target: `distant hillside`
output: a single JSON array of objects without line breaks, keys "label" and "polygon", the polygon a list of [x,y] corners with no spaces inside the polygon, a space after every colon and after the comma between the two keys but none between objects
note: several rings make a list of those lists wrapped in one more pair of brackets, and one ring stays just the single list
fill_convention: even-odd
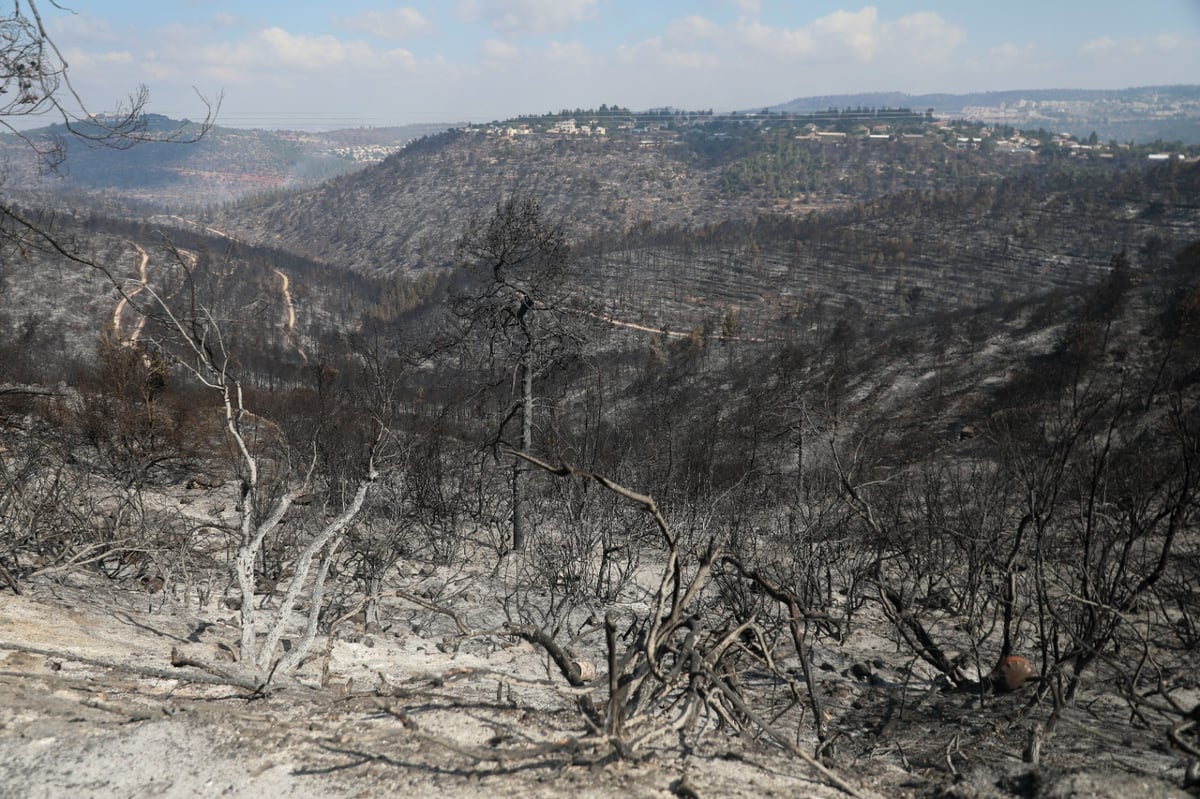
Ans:
[{"label": "distant hillside", "polygon": [[366,272],[405,273],[452,264],[454,242],[472,214],[485,212],[514,189],[536,193],[553,215],[563,218],[574,236],[607,241],[664,229],[703,229],[729,222],[746,223],[768,216],[803,218],[810,213],[878,202],[889,195],[945,190],[966,191],[1007,176],[1043,183],[1058,176],[1146,169],[1146,155],[1135,150],[1084,150],[1079,156],[1050,142],[1040,147],[1044,154],[1002,150],[997,143],[986,147],[953,128],[932,128],[925,134],[876,138],[862,134],[802,134],[781,123],[760,119],[747,123],[724,120],[609,138],[453,132],[420,141],[378,165],[298,193],[249,200],[211,215],[206,221],[251,241],[295,251],[298,255]]},{"label": "distant hillside", "polygon": [[[58,174],[44,175],[25,141],[14,135],[0,136],[0,162],[7,167],[5,190],[46,190],[69,193],[105,193],[117,196],[127,204],[140,202],[171,206],[204,206],[229,201],[249,194],[307,186],[379,161],[414,139],[445,128],[440,125],[419,125],[312,132],[255,130],[215,127],[200,141],[192,144],[148,143],[121,150],[90,146],[86,141],[68,135],[61,125],[26,132],[33,141],[59,139],[66,148],[66,159]],[[148,119],[149,129],[174,130],[182,126],[185,133],[195,126],[152,114]]]},{"label": "distant hillside", "polygon": [[[1108,90],[1016,90],[956,95],[885,93],[809,97],[729,116],[661,109],[638,112],[615,106],[521,118],[465,130],[512,132],[512,151],[521,149],[558,160],[544,148],[518,144],[520,134],[549,135],[565,148],[568,160],[581,158],[583,140],[621,140],[631,164],[647,160],[628,151],[633,148],[660,150],[678,142],[686,147],[667,169],[669,189],[677,190],[681,174],[742,158],[748,168],[718,174],[719,194],[726,193],[730,182],[746,184],[765,177],[777,197],[796,194],[762,172],[763,161],[795,153],[758,153],[758,164],[748,157],[745,126],[779,126],[779,120],[764,119],[762,111],[790,115],[797,129],[809,122],[827,132],[854,133],[858,128],[888,121],[892,136],[918,132],[934,117],[1030,131],[1066,132],[1085,140],[1095,133],[1100,142],[1181,142],[1186,145],[1200,144],[1200,86],[1167,86]],[[68,135],[61,125],[26,132],[32,140],[62,141],[67,157],[58,174],[45,175],[26,142],[14,134],[0,135],[0,158],[6,195],[46,192],[93,196],[112,212],[122,210],[200,208],[283,190],[302,190],[383,160],[412,141],[447,130],[447,123],[381,128],[362,128],[321,132],[256,130],[216,127],[195,144],[145,144],[122,151],[94,146]],[[192,124],[150,114],[145,120],[151,131],[189,130]],[[610,222],[636,221],[637,214],[610,208],[605,217]],[[818,186],[827,178],[810,169],[797,186]],[[530,163],[526,172],[573,171],[568,162],[547,170]],[[613,178],[597,172],[582,179],[612,185]],[[651,184],[664,178],[643,173],[639,176]],[[722,203],[729,198],[713,196],[704,201]],[[588,155],[579,164],[599,165]],[[711,134],[706,137],[690,135],[701,130]],[[661,218],[661,207],[649,216]]]},{"label": "distant hillside", "polygon": [[[111,218],[93,213],[57,212],[49,215],[22,208],[22,212],[50,230],[82,258],[98,264],[129,287],[145,282],[162,288],[180,261],[214,271],[204,287],[206,301],[253,306],[255,311],[240,320],[236,335],[257,343],[256,350],[263,359],[290,363],[300,350],[314,351],[320,338],[354,328],[363,309],[380,293],[380,282],[275,250],[236,243],[214,231]],[[0,362],[16,353],[28,369],[66,369],[74,358],[88,359],[98,344],[114,330],[130,336],[137,325],[138,313],[123,303],[108,275],[62,258],[60,253],[35,237],[17,258],[10,249],[0,261]],[[44,363],[26,362],[24,352],[43,347],[55,354]]]},{"label": "distant hillside", "polygon": [[1048,142],[1042,156],[984,148],[951,130],[879,140],[860,134],[806,140],[776,124],[724,123],[724,127],[677,130],[613,139],[452,132],[418,142],[376,166],[298,193],[243,202],[210,216],[205,223],[247,241],[367,275],[430,276],[455,265],[455,245],[473,214],[484,214],[513,190],[534,193],[552,217],[562,220],[583,261],[578,293],[615,318],[655,330],[716,330],[731,313],[748,335],[775,337],[796,329],[822,329],[847,308],[857,318],[892,319],[932,308],[960,308],[1089,284],[1124,250],[1143,252],[1146,264],[1199,234],[1200,166],[1195,160],[1154,161],[1131,149],[1074,151]]},{"label": "distant hillside", "polygon": [[771,107],[774,112],[805,113],[833,108],[903,106],[919,110],[932,109],[939,116],[1027,128],[1043,128],[1087,138],[1094,131],[1101,141],[1181,141],[1186,144],[1200,143],[1200,85],[1142,87],[1106,90],[1063,89],[994,91],[963,94],[931,94],[913,95],[895,92],[816,96],[796,99]]}]

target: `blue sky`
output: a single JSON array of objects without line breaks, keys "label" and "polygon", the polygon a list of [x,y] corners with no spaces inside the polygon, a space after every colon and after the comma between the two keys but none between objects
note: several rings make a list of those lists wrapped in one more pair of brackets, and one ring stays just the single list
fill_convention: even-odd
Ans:
[{"label": "blue sky", "polygon": [[771,105],[804,96],[878,91],[947,92],[1029,88],[1111,88],[1155,84],[1200,83],[1200,0],[1005,0],[876,0],[873,4],[819,0],[407,0],[337,0],[63,0],[67,13],[42,0],[40,10],[70,66],[75,86],[96,111],[108,109],[142,83],[150,88],[152,110],[179,118],[203,115],[196,94],[225,93],[220,122],[229,126],[310,128],[436,122],[488,121],[528,113],[615,103],[637,109],[665,106],[722,111]]}]

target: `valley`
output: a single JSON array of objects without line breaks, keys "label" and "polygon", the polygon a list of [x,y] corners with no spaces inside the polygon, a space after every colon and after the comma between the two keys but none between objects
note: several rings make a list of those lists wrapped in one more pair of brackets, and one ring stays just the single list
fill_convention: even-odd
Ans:
[{"label": "valley", "polygon": [[[228,168],[179,168],[170,191],[114,185],[101,192],[18,193],[5,220],[0,272],[0,796],[118,793],[344,796],[373,792],[612,796],[776,795],[925,797],[1188,796],[1196,792],[1200,562],[1200,163],[1191,144],[1161,160],[1150,143],[1100,148],[1055,133],[1027,148],[993,122],[908,115],[912,130],[835,130],[760,118],[639,119],[622,132],[623,109],[601,135],[567,134],[558,114],[423,134],[370,165],[309,182],[264,181],[270,192],[235,192]],[[250,177],[276,168],[261,151],[215,136],[202,144]],[[111,767],[136,751],[180,759],[172,773]],[[1026,684],[1004,682],[1010,657],[1029,661]],[[178,200],[193,180],[223,186]]]}]

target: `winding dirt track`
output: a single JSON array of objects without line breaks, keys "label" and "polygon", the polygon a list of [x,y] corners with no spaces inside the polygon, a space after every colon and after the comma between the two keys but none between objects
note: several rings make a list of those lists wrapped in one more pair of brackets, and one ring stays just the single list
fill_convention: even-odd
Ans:
[{"label": "winding dirt track", "polygon": [[[578,311],[579,314],[605,323],[616,327],[664,335],[668,338],[680,339],[688,338],[692,335],[690,331],[664,330],[660,327],[655,327],[633,322],[623,321],[612,316],[585,311]],[[737,335],[733,335],[730,340],[743,342],[758,343],[767,343],[773,339],[768,338]],[[719,339],[719,335],[710,333],[707,337],[711,340]]]},{"label": "winding dirt track", "polygon": [[289,335],[294,333],[296,317],[295,310],[291,294],[289,288],[290,282],[288,277],[285,273],[278,269],[272,270],[282,279],[282,285],[281,289],[287,311],[287,328]]},{"label": "winding dirt track", "polygon": [[[120,338],[122,314],[129,300],[142,292],[146,285],[149,256],[145,249],[136,243],[132,243],[139,256],[139,284],[120,298],[114,310],[112,320],[112,326],[115,337]],[[135,343],[140,335],[145,323],[145,315],[139,315],[138,321],[128,339],[129,344]]]},{"label": "winding dirt track", "polygon": [[278,269],[273,269],[274,273],[280,277],[282,282],[281,289],[283,299],[287,312],[286,328],[288,341],[304,362],[308,362],[307,356],[296,340],[295,332],[296,318],[295,306],[290,289],[290,281],[288,276],[282,271]]},{"label": "winding dirt track", "polygon": [[[137,283],[120,297],[114,309],[112,317],[112,328],[114,336],[117,340],[122,340],[122,318],[129,301],[142,292],[147,286],[148,270],[151,255],[137,242],[129,242],[137,252],[139,258]],[[285,325],[289,343],[307,364],[308,359],[306,354],[298,344],[295,337],[296,321],[297,317],[294,299],[290,289],[290,277],[280,269],[271,270],[281,279],[281,291],[286,313]],[[146,319],[145,314],[140,314],[132,331],[124,341],[129,345],[135,344],[144,328]],[[213,233],[221,232],[209,229]]]}]

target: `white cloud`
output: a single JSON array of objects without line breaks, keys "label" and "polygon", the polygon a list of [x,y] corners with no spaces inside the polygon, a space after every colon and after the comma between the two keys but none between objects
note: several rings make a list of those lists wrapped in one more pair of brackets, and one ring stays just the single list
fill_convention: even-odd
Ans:
[{"label": "white cloud", "polygon": [[737,33],[743,45],[750,51],[787,59],[836,59],[851,58],[863,62],[871,61],[878,50],[885,31],[878,19],[878,11],[873,7],[866,7],[857,12],[837,11],[815,20],[807,26],[791,29],[773,27],[754,20],[740,20]]},{"label": "white cloud", "polygon": [[761,0],[705,0],[704,5],[720,9],[727,8],[731,8],[744,15],[754,16],[759,14],[762,9],[762,4]]},{"label": "white cloud", "polygon": [[47,20],[46,24],[52,38],[58,42],[70,42],[72,47],[85,47],[98,43],[112,43],[120,38],[108,21],[92,16],[78,15],[56,16]]},{"label": "white cloud", "polygon": [[1183,49],[1185,44],[1181,37],[1174,34],[1160,34],[1152,38],[1154,48],[1162,52],[1171,52]]},{"label": "white cloud", "polygon": [[817,41],[812,32],[806,29],[784,30],[771,27],[756,21],[743,21],[738,25],[737,36],[740,44],[749,50],[785,57],[792,56],[805,56],[814,53],[817,48]]},{"label": "white cloud", "polygon": [[210,45],[189,53],[183,43],[172,55],[173,60],[190,65],[188,69],[202,71],[213,79],[226,84],[283,83],[294,80],[298,73],[338,73],[357,80],[374,71],[414,66],[416,60],[411,52],[400,48],[384,50],[374,48],[366,42],[355,40],[345,41],[331,35],[312,36],[292,33],[280,27],[269,27],[235,42]]},{"label": "white cloud", "polygon": [[902,17],[894,22],[882,25],[882,36],[889,48],[905,53],[912,59],[925,63],[941,61],[951,56],[967,36],[963,29],[947,22],[937,14],[930,12],[919,12]]},{"label": "white cloud", "polygon": [[[701,108],[752,108],[810,94],[875,91],[885,89],[945,91],[944,75],[961,71],[966,32],[937,13],[920,12],[889,18],[870,6],[853,11],[837,11],[799,25],[781,26],[748,15],[717,22],[717,18],[693,15],[677,18],[658,35],[617,49],[611,66],[641,95],[655,94],[646,104]],[[656,75],[654,82],[639,81],[637,75]],[[735,0],[720,0],[728,7]]]},{"label": "white cloud", "polygon": [[412,51],[402,48],[393,48],[383,52],[383,58],[378,61],[379,65],[385,68],[390,65],[399,65],[407,67],[412,67],[416,66],[418,62],[416,57]]},{"label": "white cloud", "polygon": [[814,21],[809,28],[812,37],[821,42],[827,41],[839,46],[842,50],[864,61],[870,61],[876,53],[882,33],[876,7],[868,6],[857,12],[838,11]]},{"label": "white cloud", "polygon": [[1116,39],[1110,36],[1099,37],[1085,42],[1079,49],[1079,54],[1084,57],[1112,63],[1123,63],[1139,59],[1155,58],[1182,53],[1195,53],[1200,46],[1200,40],[1194,39],[1188,40],[1174,33],[1162,33],[1156,35]]},{"label": "white cloud", "polygon": [[465,23],[473,23],[478,21],[482,16],[482,9],[479,0],[458,0],[456,7],[456,13],[459,20]]},{"label": "white cloud", "polygon": [[311,36],[291,33],[279,27],[272,27],[261,31],[250,42],[251,46],[258,45],[256,56],[267,63],[306,69],[319,69],[342,66],[350,62],[360,62],[370,56],[370,48],[366,44],[358,42],[345,43],[331,35]]},{"label": "white cloud", "polygon": [[[680,47],[667,42],[661,37],[655,37],[635,44],[618,48],[614,57],[626,72],[626,82],[640,89],[649,88],[638,85],[647,82],[638,80],[637,76],[653,72],[660,77],[667,75],[675,75],[694,82],[697,87],[711,86],[710,80],[722,71],[723,55],[718,51],[697,46],[688,47],[681,39]],[[681,105],[682,93],[672,97],[659,96],[641,104],[646,105]],[[623,102],[638,106],[631,97]]]},{"label": "white cloud", "polygon": [[704,17],[696,15],[691,15],[673,21],[667,28],[665,38],[672,42],[693,43],[718,38],[722,33],[722,28],[716,23]]},{"label": "white cloud", "polygon": [[662,51],[660,58],[665,65],[678,69],[693,70],[719,69],[722,62],[717,55],[700,51],[670,48]]},{"label": "white cloud", "polygon": [[1038,50],[1035,44],[1029,43],[1022,45],[1010,42],[1006,42],[989,49],[988,54],[988,61],[997,66],[1007,68],[1022,63],[1029,63],[1035,61],[1038,57]]},{"label": "white cloud", "polygon": [[85,70],[102,67],[110,67],[116,65],[131,65],[135,63],[134,54],[126,50],[112,51],[87,51],[76,48],[64,51],[64,57],[72,70]]},{"label": "white cloud", "polygon": [[459,4],[459,17],[465,21],[471,22],[483,20],[498,32],[513,36],[546,34],[560,32],[595,16],[598,0],[462,0]]},{"label": "white cloud", "polygon": [[1051,60],[1055,54],[1043,52],[1035,42],[1004,42],[990,48],[985,52],[971,55],[962,62],[954,65],[957,77],[962,81],[960,91],[965,89],[974,90],[1025,88],[1036,87],[1046,74],[1060,75],[1066,81],[1064,66]]},{"label": "white cloud", "polygon": [[516,59],[520,56],[520,49],[508,42],[492,39],[483,42],[481,50],[482,58],[486,61],[512,61]]},{"label": "white cloud", "polygon": [[1108,55],[1117,51],[1118,45],[1116,40],[1108,36],[1102,37],[1090,40],[1083,45],[1080,49],[1081,54],[1091,56],[1103,56]]},{"label": "white cloud", "polygon": [[738,23],[737,34],[749,52],[770,54],[778,58],[822,61],[851,59],[861,63],[876,63],[889,59],[915,60],[928,63],[942,60],[950,56],[965,38],[965,32],[933,12],[920,12],[904,16],[892,21],[881,20],[875,7],[868,6],[856,12],[840,10],[817,19],[805,26],[792,29],[771,27],[756,20],[743,19]]},{"label": "white cloud", "polygon": [[588,48],[581,42],[577,41],[561,42],[552,40],[546,51],[546,58],[560,64],[567,64],[577,67],[588,67],[596,64],[597,60]]},{"label": "white cloud", "polygon": [[334,17],[334,24],[343,29],[363,33],[368,33],[382,38],[396,40],[407,39],[427,35],[433,31],[433,24],[418,10],[411,7],[401,7],[386,11],[369,11],[349,17]]}]

